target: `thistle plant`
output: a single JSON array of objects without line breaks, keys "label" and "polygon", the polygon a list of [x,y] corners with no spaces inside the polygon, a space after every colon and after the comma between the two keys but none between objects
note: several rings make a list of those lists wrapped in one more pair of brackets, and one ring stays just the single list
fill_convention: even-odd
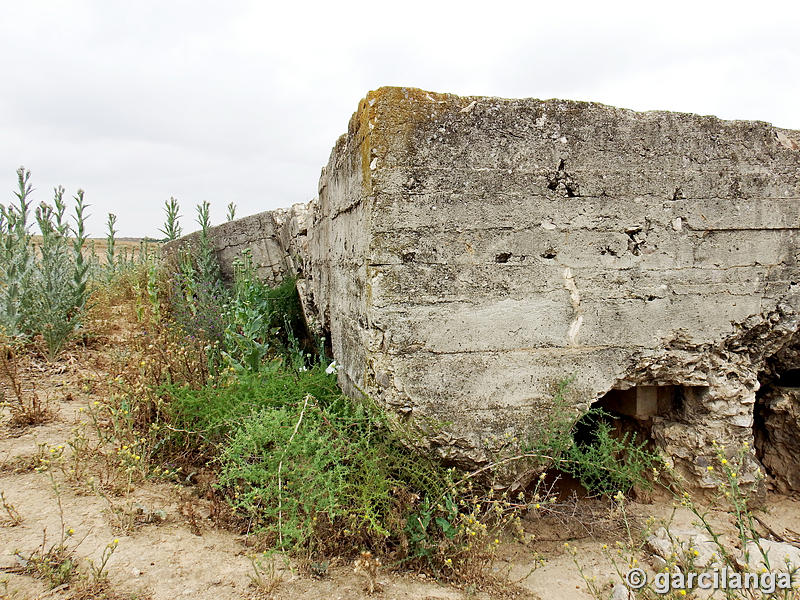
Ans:
[{"label": "thistle plant", "polygon": [[69,226],[65,221],[66,206],[63,200],[63,196],[65,189],[59,185],[54,190],[54,205],[55,227],[59,234],[65,237],[69,236]]},{"label": "thistle plant", "polygon": [[75,305],[76,297],[74,287],[75,266],[73,258],[70,254],[68,240],[69,228],[65,220],[65,206],[63,202],[63,188],[55,188],[54,208],[46,203],[42,203],[36,208],[35,217],[42,235],[39,260],[31,284],[32,293],[31,302],[31,310],[28,319],[31,332],[41,334],[45,342],[48,358],[53,361],[80,321],[79,310]]},{"label": "thistle plant", "polygon": [[0,205],[0,271],[0,325],[11,339],[25,336],[25,316],[28,311],[31,297],[30,281],[34,267],[34,257],[30,249],[31,236],[28,221],[30,206],[29,195],[33,191],[29,182],[30,172],[21,167],[17,170],[18,188],[15,194],[18,204]]},{"label": "thistle plant", "polygon": [[178,202],[173,196],[165,203],[164,209],[166,216],[164,227],[158,230],[165,235],[167,241],[173,241],[182,235],[182,229],[179,223],[180,216],[179,213],[179,206]]},{"label": "thistle plant", "polygon": [[84,202],[84,191],[79,189],[74,198],[76,202],[74,218],[75,224],[73,231],[72,247],[73,251],[74,265],[72,285],[73,297],[73,303],[78,315],[82,313],[85,309],[88,296],[88,281],[90,264],[84,259],[83,250],[87,237],[85,222],[89,215],[85,215],[85,211],[88,206]]},{"label": "thistle plant", "polygon": [[146,290],[152,313],[157,321],[161,319],[161,315],[159,293],[158,276],[159,272],[157,264],[154,262],[148,262],[147,271],[147,277]]},{"label": "thistle plant", "polygon": [[209,231],[211,226],[210,213],[210,205],[208,201],[205,201],[201,204],[197,205],[197,223],[201,226],[200,237],[200,246],[197,261],[197,265],[201,281],[213,283],[219,282],[220,278],[220,271],[211,242],[209,235]]},{"label": "thistle plant", "polygon": [[89,260],[90,268],[96,272],[100,269],[99,257],[97,253],[96,243],[93,238],[89,243]]},{"label": "thistle plant", "polygon": [[236,211],[236,207],[235,203],[232,202],[228,204],[227,209],[227,221],[229,222],[234,220]]},{"label": "thistle plant", "polygon": [[201,231],[205,232],[211,227],[210,210],[210,204],[208,201],[204,201],[196,206],[196,210],[197,214],[196,221],[201,227]]},{"label": "thistle plant", "polygon": [[109,277],[111,277],[115,270],[115,236],[118,232],[114,228],[117,217],[113,213],[109,213],[107,220],[107,233],[106,238],[107,242],[106,253],[106,264],[108,271]]},{"label": "thistle plant", "polygon": [[17,172],[18,189],[15,193],[16,202],[8,206],[0,205],[0,299],[0,325],[9,339],[13,341],[39,336],[43,339],[48,359],[53,360],[73,333],[81,326],[88,296],[89,263],[83,258],[83,247],[87,238],[85,227],[86,215],[82,189],[75,196],[74,230],[69,223],[63,187],[55,187],[52,205],[43,201],[34,211],[35,220],[42,236],[38,249],[34,250],[28,221],[31,205],[30,172],[21,167]]}]

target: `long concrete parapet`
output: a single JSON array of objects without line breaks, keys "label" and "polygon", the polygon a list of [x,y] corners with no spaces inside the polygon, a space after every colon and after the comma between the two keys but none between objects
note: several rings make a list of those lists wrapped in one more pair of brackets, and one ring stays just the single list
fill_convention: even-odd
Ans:
[{"label": "long concrete parapet", "polygon": [[[267,211],[235,220],[210,228],[209,233],[210,242],[214,249],[221,268],[223,278],[229,282],[233,276],[233,262],[245,250],[250,250],[257,275],[265,281],[277,285],[287,276],[299,273],[302,269],[302,261],[307,252],[306,238],[308,226],[309,205],[297,204],[290,208]],[[163,248],[163,253],[168,256],[172,256],[181,249],[197,248],[200,241],[200,232],[195,232],[166,244]]]}]

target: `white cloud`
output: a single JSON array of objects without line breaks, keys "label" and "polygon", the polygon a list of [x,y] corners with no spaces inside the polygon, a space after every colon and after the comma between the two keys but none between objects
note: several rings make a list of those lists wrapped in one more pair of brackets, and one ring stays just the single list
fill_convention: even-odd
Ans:
[{"label": "white cloud", "polygon": [[0,94],[0,176],[10,196],[18,164],[31,168],[39,200],[47,200],[54,184],[85,188],[94,213],[92,232],[101,235],[105,212],[117,212],[121,235],[153,235],[161,224],[161,203],[173,194],[182,202],[186,228],[196,202],[211,200],[218,223],[229,201],[237,202],[239,216],[310,199],[315,194],[319,170],[361,96],[382,85],[411,85],[437,91],[517,97],[562,97],[599,101],[636,109],[666,109],[714,114],[726,118],[758,119],[800,129],[798,66],[800,46],[795,30],[800,12],[791,2],[674,2],[669,4],[638,2],[482,2],[327,3],[54,1],[4,2],[0,34],[0,62],[5,82]]}]

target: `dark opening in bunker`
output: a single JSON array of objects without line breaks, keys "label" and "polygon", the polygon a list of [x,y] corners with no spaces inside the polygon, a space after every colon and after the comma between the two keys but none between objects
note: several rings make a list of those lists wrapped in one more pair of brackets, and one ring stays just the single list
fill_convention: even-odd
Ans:
[{"label": "dark opening in bunker", "polygon": [[780,374],[775,385],[785,388],[800,388],[800,369],[788,369]]},{"label": "dark opening in bunker", "polygon": [[781,493],[795,493],[800,490],[800,369],[777,369],[773,372],[762,375],[753,410],[753,438],[756,457],[766,471],[768,488]]},{"label": "dark opening in bunker", "polygon": [[[654,450],[651,436],[654,417],[679,420],[685,419],[686,407],[693,405],[693,401],[708,388],[702,387],[671,385],[658,386],[645,385],[622,389],[613,389],[591,404],[588,411],[574,424],[571,433],[574,445],[590,453],[602,446],[608,447],[608,438],[619,440],[625,445],[636,445],[648,450]],[[583,476],[570,467],[549,472],[546,480],[555,483],[555,489],[561,497],[574,494],[581,496],[614,492],[626,487],[624,478],[617,478],[611,471],[605,480]],[[621,464],[626,459],[623,450],[606,465],[613,471],[615,458]]]},{"label": "dark opening in bunker", "polygon": [[602,417],[602,421],[612,426],[613,432],[619,437],[626,434],[631,438],[635,437],[639,443],[650,440],[653,418],[659,416],[672,416],[682,412],[684,400],[684,387],[671,385],[661,386],[646,385],[648,386],[637,386],[626,389],[612,389],[590,405],[590,412],[578,421],[574,430],[575,443],[590,443],[595,439],[599,423],[598,418]]}]

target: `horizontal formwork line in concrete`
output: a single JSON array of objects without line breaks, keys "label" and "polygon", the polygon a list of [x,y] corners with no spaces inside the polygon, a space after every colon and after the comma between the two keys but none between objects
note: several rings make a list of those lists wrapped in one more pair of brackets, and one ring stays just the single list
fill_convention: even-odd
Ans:
[{"label": "horizontal formwork line in concrete", "polygon": [[535,354],[545,354],[555,356],[563,356],[596,352],[603,352],[613,350],[623,351],[628,354],[652,349],[648,346],[624,345],[613,345],[593,346],[577,344],[573,346],[564,345],[560,346],[547,345],[504,349],[482,349],[442,351],[438,351],[423,347],[406,350],[393,347],[379,353],[390,356],[409,355],[447,356],[470,355],[487,355],[510,354],[530,355]]},{"label": "horizontal formwork line in concrete", "polygon": [[[697,203],[706,204],[724,202],[746,207],[756,204],[766,204],[774,202],[787,204],[800,201],[800,195],[795,194],[785,195],[701,196],[690,196],[674,199],[666,194],[658,194],[649,192],[613,195],[585,194],[568,197],[550,191],[539,194],[526,190],[519,192],[506,192],[502,190],[494,189],[486,193],[477,193],[473,190],[436,190],[417,193],[389,193],[382,191],[375,195],[373,201],[380,207],[390,207],[397,203],[413,205],[427,202],[438,205],[459,204],[498,203],[515,202],[518,209],[520,203],[528,204],[540,211],[550,208],[550,204],[556,200],[565,204],[560,208],[569,208],[570,204],[578,205],[583,201],[601,202],[594,210],[601,210],[605,204],[629,204],[638,207],[667,207],[677,209],[692,209]],[[548,203],[541,204],[542,200]]]},{"label": "horizontal formwork line in concrete", "polygon": [[587,170],[578,168],[558,171],[552,169],[531,171],[511,168],[498,168],[479,170],[472,168],[428,168],[399,167],[374,172],[371,177],[371,196],[421,198],[427,193],[463,193],[469,197],[501,195],[507,190],[513,193],[521,192],[545,198],[609,198],[633,196],[644,196],[667,200],[710,197],[732,199],[763,196],[775,198],[791,198],[800,195],[800,163],[786,171],[687,170],[683,169],[650,171],[632,168],[628,165],[620,169]]},{"label": "horizontal formwork line in concrete", "polygon": [[[705,195],[687,196],[676,199],[667,194],[644,191],[640,193],[628,193],[611,195],[590,193],[567,197],[550,190],[539,194],[527,189],[516,192],[494,188],[484,193],[479,190],[469,190],[437,189],[415,193],[405,192],[389,192],[382,190],[369,197],[381,205],[389,205],[393,202],[419,203],[425,201],[441,203],[450,201],[454,203],[477,202],[493,200],[510,201],[538,202],[544,200],[551,202],[556,199],[563,202],[597,201],[611,203],[634,203],[645,206],[661,205],[678,207],[685,206],[691,207],[694,203],[731,202],[739,204],[748,203],[788,202],[800,200],[800,194],[784,195],[759,195],[755,194],[734,196]],[[536,208],[543,208],[548,205],[541,205]]]},{"label": "horizontal formwork line in concrete", "polygon": [[[720,166],[714,166],[709,163],[687,167],[677,164],[672,168],[667,167],[653,168],[623,160],[619,161],[619,170],[615,170],[613,165],[606,165],[601,168],[580,168],[579,158],[566,156],[563,172],[570,175],[578,173],[597,174],[607,177],[611,175],[628,175],[632,173],[654,175],[662,179],[667,176],[676,176],[683,179],[690,179],[695,175],[701,175],[705,177],[709,175],[733,175],[737,177],[752,176],[785,176],[796,177],[800,176],[791,164],[787,170],[766,169],[764,163],[743,164],[739,163],[734,167],[728,168],[722,165],[728,165],[731,161],[721,161]],[[411,163],[406,163],[380,166],[373,171],[373,175],[390,172],[400,172],[407,175],[431,173],[493,173],[541,176],[548,177],[559,171],[558,164],[537,164],[530,168],[507,166],[462,166],[454,164],[438,166],[427,163]],[[797,161],[800,165],[800,151]]]},{"label": "horizontal formwork line in concrete", "polygon": [[[658,284],[649,288],[621,289],[619,295],[609,295],[607,287],[588,285],[584,282],[580,287],[582,304],[593,303],[600,305],[613,301],[616,306],[640,303],[644,301],[654,302],[658,300],[680,300],[691,296],[712,298],[729,297],[753,298],[753,291],[734,291],[725,287],[734,287],[733,282],[717,283],[710,282],[706,284],[698,283],[679,287],[676,291],[674,282],[670,284],[668,289],[657,294]],[[428,307],[454,306],[466,308],[487,308],[503,301],[524,302],[554,294],[561,296],[566,289],[562,286],[548,286],[533,290],[527,295],[517,292],[499,292],[495,294],[461,298],[455,297],[448,298],[442,297],[441,301],[432,302],[423,300],[425,294],[417,289],[413,298],[401,298],[396,294],[385,294],[386,303],[373,302],[367,306],[373,310],[380,310],[381,314],[405,314],[409,309]],[[774,286],[774,282],[764,282],[760,284],[752,284],[748,282],[741,282],[742,287],[751,285],[755,287]],[[790,282],[786,281],[787,288]]]},{"label": "horizontal formwork line in concrete", "polygon": [[[576,178],[577,182],[573,196],[565,195],[562,187],[550,188],[547,180],[543,177],[540,185],[529,185],[522,193],[506,191],[503,187],[493,185],[483,189],[474,187],[432,186],[423,190],[410,190],[399,186],[393,187],[385,186],[375,188],[371,196],[410,201],[427,197],[439,199],[449,196],[462,202],[466,200],[475,201],[491,197],[538,200],[549,200],[567,198],[572,202],[595,200],[611,200],[640,199],[661,202],[679,202],[708,200],[798,200],[797,190],[800,180],[800,173],[796,182],[781,183],[777,181],[770,181],[768,185],[778,188],[785,186],[793,188],[789,193],[778,190],[768,196],[762,196],[747,190],[725,193],[720,193],[721,187],[730,183],[726,181],[713,187],[714,196],[686,193],[683,198],[673,199],[675,187],[681,187],[681,182],[666,182],[664,188],[654,184],[645,189],[637,190],[637,185],[626,185],[623,189],[604,194],[602,189],[582,190],[580,180]],[[758,185],[759,191],[763,191],[764,185]],[[763,174],[764,177],[775,177],[771,174]],[[591,186],[597,188],[602,186]]]},{"label": "horizontal formwork line in concrete", "polygon": [[[450,201],[455,203],[476,202],[496,199],[504,201],[510,200],[531,202],[545,200],[552,201],[557,197],[561,202],[564,197],[554,192],[545,194],[533,194],[528,191],[518,192],[507,192],[495,189],[489,194],[476,194],[472,191],[437,190],[414,193],[393,194],[382,191],[375,195],[376,200],[387,204],[392,201],[417,202],[428,200],[440,203]],[[588,194],[570,197],[567,202],[587,200],[616,203],[623,203],[627,202],[650,206],[660,203],[666,206],[680,207],[700,202],[704,203],[708,202],[733,201],[739,203],[765,203],[775,201],[787,202],[800,201],[800,195],[776,196],[696,196],[674,199],[663,194],[643,192],[642,194],[606,195]]]},{"label": "horizontal formwork line in concrete", "polygon": [[[493,232],[526,233],[533,229],[539,229],[541,224],[526,227],[504,226],[464,227],[460,226],[442,227],[438,229],[431,227],[422,230],[418,227],[377,228],[372,230],[372,234],[395,234],[414,233],[427,236],[436,233],[470,233]],[[758,231],[800,231],[800,223],[796,226],[768,225],[757,227],[750,226],[734,227],[717,227],[697,228],[684,221],[681,225],[683,229],[694,232]],[[554,231],[564,233],[582,231],[588,231],[600,233],[625,233],[625,223],[621,222],[617,227],[593,227],[581,226],[572,228],[562,227],[555,223]],[[656,222],[654,218],[651,223]]]},{"label": "horizontal formwork line in concrete", "polygon": [[[528,295],[514,292],[509,293],[499,292],[494,295],[484,295],[478,298],[470,298],[465,295],[446,298],[443,293],[441,299],[433,300],[426,300],[415,290],[416,298],[403,300],[402,307],[395,310],[386,310],[397,306],[398,298],[394,295],[388,296],[385,302],[374,301],[369,305],[369,309],[403,314],[416,308],[433,308],[445,306],[474,307],[478,308],[485,307],[487,302],[497,300],[524,301],[534,296],[551,292],[563,291],[563,288],[553,287],[534,290]],[[708,283],[704,292],[703,284],[695,284],[694,290],[686,289],[676,290],[672,289],[666,294],[650,298],[645,292],[640,295],[611,295],[607,293],[607,288],[594,288],[582,286],[580,291],[583,303],[614,301],[617,306],[627,303],[655,303],[661,301],[669,301],[691,296],[702,297],[707,297],[711,295],[738,298],[752,298],[754,291],[713,290],[709,293]],[[790,282],[786,281],[787,287]]]},{"label": "horizontal formwork line in concrete", "polygon": [[[508,269],[514,268],[522,270],[544,267],[562,270],[567,267],[577,270],[591,268],[596,270],[598,266],[596,262],[579,261],[575,259],[571,261],[563,260],[546,259],[531,257],[530,261],[499,263],[490,260],[484,261],[456,262],[429,262],[416,261],[412,263],[395,262],[371,263],[349,263],[355,267],[367,267],[371,268],[392,267],[398,267],[413,268],[414,266],[463,268],[485,266],[491,266],[495,268]],[[704,261],[707,266],[703,266],[699,263],[682,267],[674,266],[661,269],[651,266],[645,267],[648,273],[661,272],[665,273],[683,271],[702,271],[717,272],[732,269],[740,269],[753,268],[762,270],[783,266],[782,262],[771,263],[754,260],[753,262],[727,265],[715,264]],[[647,256],[632,256],[624,258],[633,264],[627,266],[611,267],[605,269],[615,273],[636,272],[643,272],[642,262],[646,262]],[[621,261],[622,257],[616,257],[612,260]]]}]

